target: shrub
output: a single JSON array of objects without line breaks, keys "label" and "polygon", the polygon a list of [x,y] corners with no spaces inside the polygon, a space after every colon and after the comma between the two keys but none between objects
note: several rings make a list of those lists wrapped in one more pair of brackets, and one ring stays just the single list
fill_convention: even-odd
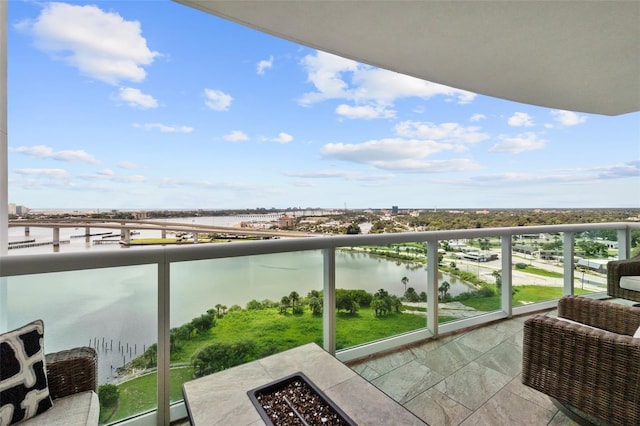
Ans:
[{"label": "shrub", "polygon": [[522,270],[526,269],[528,265],[525,263],[516,263],[515,266],[516,269],[522,269]]},{"label": "shrub", "polygon": [[119,397],[119,391],[116,385],[110,384],[99,385],[98,393],[100,404],[104,407],[112,407],[116,405],[118,401]]}]

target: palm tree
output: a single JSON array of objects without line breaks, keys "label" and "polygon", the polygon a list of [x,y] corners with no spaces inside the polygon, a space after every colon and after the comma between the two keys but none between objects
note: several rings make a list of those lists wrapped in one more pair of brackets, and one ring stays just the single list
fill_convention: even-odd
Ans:
[{"label": "palm tree", "polygon": [[401,281],[404,286],[405,290],[405,294],[407,289],[407,284],[409,281],[408,277],[404,276],[405,277],[402,277]]}]

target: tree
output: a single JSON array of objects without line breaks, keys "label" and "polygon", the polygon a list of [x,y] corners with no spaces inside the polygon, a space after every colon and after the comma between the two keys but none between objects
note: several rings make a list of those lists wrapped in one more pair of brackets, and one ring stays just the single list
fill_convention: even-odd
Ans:
[{"label": "tree", "polygon": [[313,315],[318,315],[323,312],[322,311],[322,300],[317,297],[311,297],[309,300],[309,308],[310,308]]},{"label": "tree", "polygon": [[[372,304],[376,316],[381,316],[391,312],[393,308],[396,304],[393,299],[386,290],[380,289],[374,294]],[[396,310],[400,308],[396,306]]]},{"label": "tree", "polygon": [[220,304],[216,304],[215,306],[216,310],[216,314],[218,318],[221,318],[220,311],[222,307],[222,305]]},{"label": "tree", "polygon": [[103,407],[112,407],[116,405],[118,401],[119,397],[119,390],[117,386],[112,384],[105,384],[99,386],[98,390],[98,394],[100,403]]},{"label": "tree", "polygon": [[192,319],[191,323],[197,331],[199,333],[203,333],[207,331],[215,325],[214,314],[206,313],[208,314],[203,314],[199,317]]},{"label": "tree", "polygon": [[340,310],[344,310],[348,312],[353,315],[356,314],[360,307],[359,303],[355,300],[354,295],[351,291],[344,290],[342,291],[336,291],[336,309]]},{"label": "tree", "polygon": [[415,289],[413,287],[409,287],[406,291],[404,295],[405,299],[409,302],[413,302],[412,303],[420,301],[420,297],[417,293]]},{"label": "tree", "polygon": [[145,367],[148,368],[152,368],[157,366],[157,344],[155,343],[151,345],[147,348],[147,350],[143,353],[142,357],[145,362]]},{"label": "tree", "polygon": [[254,299],[247,303],[246,308],[248,310],[260,310],[264,308],[262,303]]},{"label": "tree", "polygon": [[286,314],[288,307],[291,305],[291,301],[289,297],[288,296],[284,296],[281,298],[280,307],[280,313],[285,314]]},{"label": "tree", "polygon": [[357,234],[361,234],[362,231],[361,230],[359,226],[356,222],[352,222],[351,224],[347,226],[345,233],[354,235]]},{"label": "tree", "polygon": [[302,307],[299,303],[300,299],[300,297],[298,293],[294,291],[292,291],[289,296],[290,303],[291,305],[292,311],[294,314],[298,314],[302,313]]},{"label": "tree", "polygon": [[501,272],[497,270],[492,271],[492,275],[495,279],[496,281],[496,285],[498,289],[501,289],[502,281]]},{"label": "tree", "polygon": [[403,277],[402,277],[401,281],[404,286],[405,290],[405,294],[407,290],[407,284],[409,281],[409,279],[405,276]]},{"label": "tree", "polygon": [[440,299],[443,300],[447,295],[448,291],[450,288],[450,284],[446,281],[444,281],[440,286],[438,289],[438,291],[440,294]]},{"label": "tree", "polygon": [[196,377],[200,377],[238,365],[242,364],[251,360],[255,357],[256,345],[254,341],[246,339],[230,343],[226,342],[215,343],[205,347],[196,352],[192,358],[192,363]]},{"label": "tree", "polygon": [[382,299],[378,298],[374,298],[371,305],[374,311],[374,314],[376,317],[384,315],[386,312],[386,305],[384,301]]}]

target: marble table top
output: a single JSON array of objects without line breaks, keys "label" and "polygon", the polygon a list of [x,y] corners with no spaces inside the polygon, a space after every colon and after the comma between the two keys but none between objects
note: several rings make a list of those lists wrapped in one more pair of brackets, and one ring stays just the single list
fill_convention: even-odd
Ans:
[{"label": "marble table top", "polygon": [[262,419],[246,392],[297,372],[302,372],[353,420],[359,425],[376,425],[387,424],[410,425],[425,425],[425,423],[352,370],[315,344],[311,343],[204,377],[184,383],[183,392],[192,426],[215,425],[265,425]]}]

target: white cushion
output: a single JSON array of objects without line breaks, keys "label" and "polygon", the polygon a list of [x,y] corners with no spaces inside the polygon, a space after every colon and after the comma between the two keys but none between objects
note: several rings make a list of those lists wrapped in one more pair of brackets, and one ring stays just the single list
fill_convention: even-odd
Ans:
[{"label": "white cushion", "polygon": [[98,396],[95,392],[87,391],[61,398],[53,400],[53,407],[41,414],[25,422],[20,423],[20,426],[42,426],[76,426],[98,425],[99,417],[99,401]]},{"label": "white cushion", "polygon": [[640,276],[622,276],[620,279],[619,287],[624,289],[636,291],[640,291]]},{"label": "white cushion", "polygon": [[600,330],[602,330],[595,327],[582,323],[575,321],[562,317],[558,317],[560,316],[556,317],[559,320],[573,324],[581,325],[581,326],[590,328],[593,329]]}]

